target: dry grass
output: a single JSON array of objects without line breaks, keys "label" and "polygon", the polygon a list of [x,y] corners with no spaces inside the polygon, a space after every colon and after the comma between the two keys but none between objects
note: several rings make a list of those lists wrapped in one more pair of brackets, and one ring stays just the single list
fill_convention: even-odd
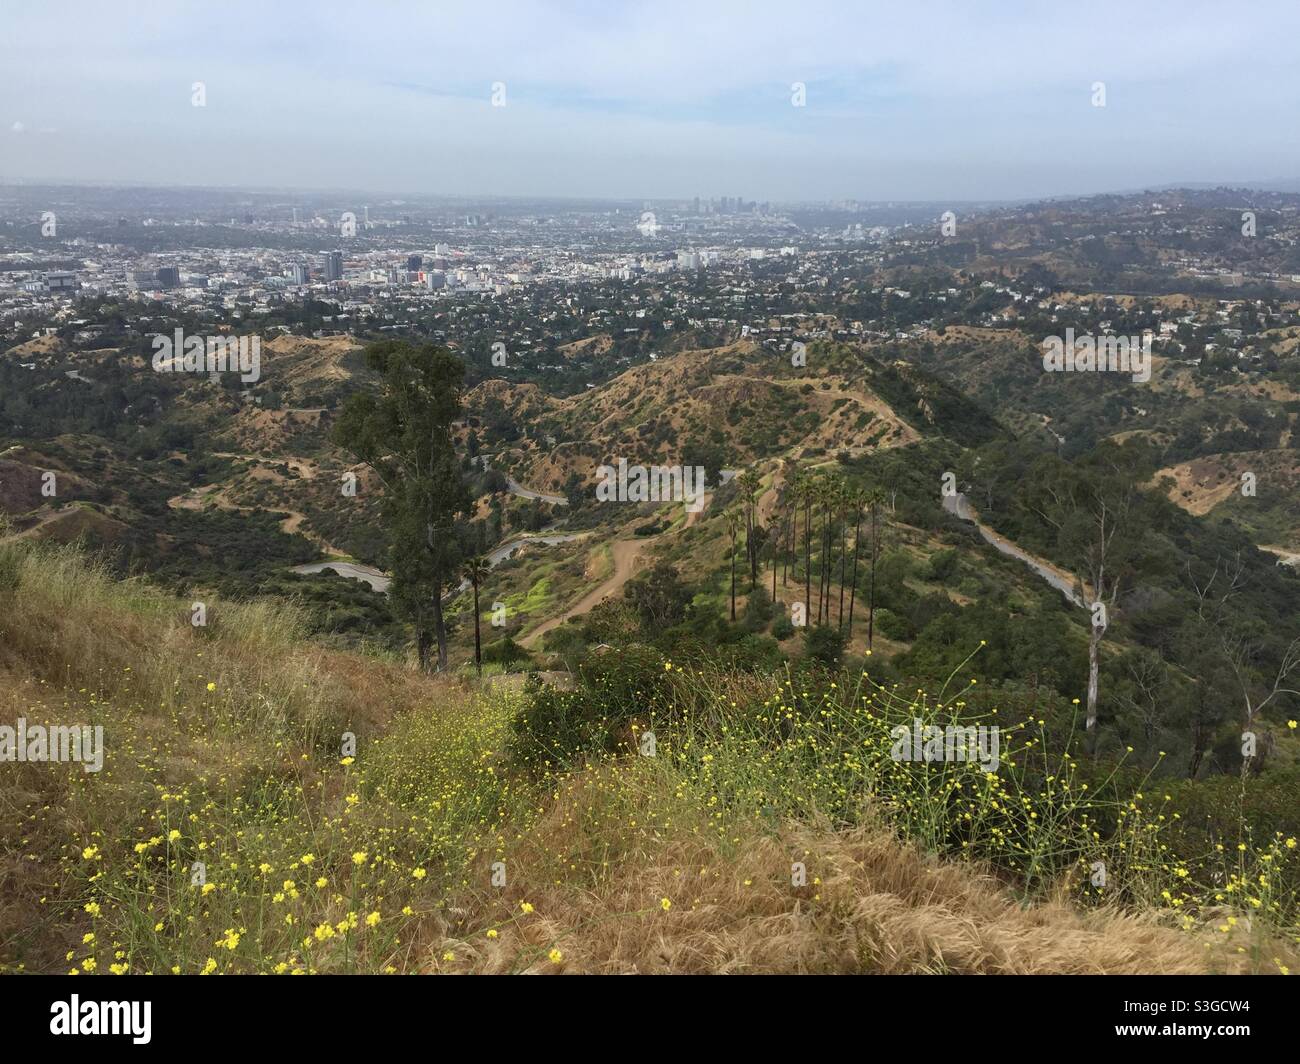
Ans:
[{"label": "dry grass", "polygon": [[167,714],[201,701],[206,683],[215,683],[231,703],[254,713],[253,725],[288,719],[306,730],[308,742],[320,728],[358,730],[382,726],[397,706],[411,704],[423,681],[405,670],[314,646],[304,639],[302,619],[292,607],[264,602],[206,602],[205,625],[193,625],[193,608],[141,581],[117,581],[107,569],[88,560],[75,548],[0,546],[0,595],[7,593],[0,616],[0,668],[55,686],[95,692],[100,698],[137,698]]},{"label": "dry grass", "polygon": [[[1224,967],[1191,937],[1143,918],[1052,903],[1022,907],[999,882],[964,865],[930,859],[883,831],[867,829],[841,832],[787,824],[777,835],[748,837],[726,851],[702,838],[664,840],[662,847],[618,862],[591,888],[527,879],[493,896],[477,894],[472,909],[482,927],[471,937],[450,933],[430,948],[427,970],[463,972],[870,974],[1196,974]],[[546,867],[545,855],[564,843],[571,812],[556,808],[535,830],[537,853],[518,855],[514,863],[525,869]],[[794,861],[806,865],[806,886],[791,886]],[[493,940],[481,928],[489,925],[499,930]]]}]

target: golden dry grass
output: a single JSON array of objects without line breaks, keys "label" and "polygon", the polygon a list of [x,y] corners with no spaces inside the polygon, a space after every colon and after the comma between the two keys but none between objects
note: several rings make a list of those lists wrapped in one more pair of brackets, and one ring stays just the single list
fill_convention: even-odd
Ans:
[{"label": "golden dry grass", "polygon": [[[701,840],[668,840],[659,852],[621,862],[595,889],[575,890],[565,884],[522,882],[475,911],[477,918],[499,928],[497,938],[448,936],[433,946],[426,970],[481,973],[804,974],[1197,974],[1218,967],[1192,938],[1146,919],[1104,911],[1084,912],[1059,902],[1022,907],[1001,884],[967,866],[930,859],[882,831],[833,832],[789,825],[777,836],[747,838],[738,852],[725,854]],[[555,847],[563,818],[555,813],[536,828],[539,846]],[[791,865],[798,860],[807,866],[807,886],[791,886]],[[524,856],[516,862],[527,869],[534,863]]]}]

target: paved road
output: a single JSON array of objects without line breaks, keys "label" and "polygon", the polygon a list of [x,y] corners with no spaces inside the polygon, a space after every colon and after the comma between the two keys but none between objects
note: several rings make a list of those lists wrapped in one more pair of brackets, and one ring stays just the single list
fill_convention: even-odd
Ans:
[{"label": "paved road", "polygon": [[561,496],[540,493],[524,487],[507,474],[504,474],[507,483],[507,487],[510,493],[525,498],[539,500],[555,505],[568,506],[568,500]]},{"label": "paved road", "polygon": [[369,584],[374,591],[387,594],[392,579],[381,571],[372,567],[345,561],[326,561],[291,567],[293,572],[303,574],[313,574],[328,570],[347,578],[361,580]]},{"label": "paved road", "polygon": [[[392,581],[388,575],[373,567],[346,561],[327,561],[292,566],[293,573],[312,574],[330,570],[346,578],[362,580],[370,585],[376,592],[387,593]],[[516,537],[497,546],[487,557],[489,566],[493,568],[508,558],[523,545],[530,544],[553,545],[582,538],[589,533],[555,533]],[[462,580],[460,584],[444,598],[444,603],[471,586],[467,580]]]},{"label": "paved road", "polygon": [[1070,574],[1046,561],[1030,554],[979,521],[976,514],[963,493],[943,497],[943,508],[960,519],[974,524],[984,539],[1005,555],[1015,558],[1031,568],[1043,579],[1063,594],[1072,603],[1083,608],[1088,608],[1075,591],[1075,580]]}]

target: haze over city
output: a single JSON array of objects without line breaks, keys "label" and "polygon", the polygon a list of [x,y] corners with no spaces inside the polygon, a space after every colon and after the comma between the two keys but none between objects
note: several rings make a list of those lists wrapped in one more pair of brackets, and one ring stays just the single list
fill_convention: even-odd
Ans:
[{"label": "haze over city", "polygon": [[[1300,96],[1290,53],[1269,43],[1296,38],[1300,14],[1295,4],[1099,3],[1072,7],[1011,3],[975,8],[947,4],[690,3],[673,0],[651,6],[587,3],[314,4],[309,18],[291,4],[23,5],[8,11],[0,55],[0,180],[372,190],[395,193],[642,197],[717,195],[739,188],[762,199],[1005,200],[1197,183],[1256,184],[1300,177],[1300,147],[1292,134]],[[204,85],[203,106],[193,105],[195,82]],[[793,106],[796,82],[804,86],[804,106]],[[1096,106],[1097,82],[1105,85],[1105,106]]]}]

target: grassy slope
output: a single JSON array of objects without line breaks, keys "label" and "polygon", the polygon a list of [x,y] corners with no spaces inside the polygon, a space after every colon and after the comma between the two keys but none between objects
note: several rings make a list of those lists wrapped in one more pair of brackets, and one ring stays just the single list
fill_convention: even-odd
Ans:
[{"label": "grassy slope", "polygon": [[[780,792],[817,795],[816,782],[790,779],[799,762],[772,760],[743,734],[657,758],[605,758],[574,774],[514,775],[502,756],[513,696],[479,694],[452,678],[431,680],[357,656],[323,651],[300,639],[292,610],[209,602],[207,628],[191,626],[187,606],[138,583],[117,583],[70,548],[0,545],[0,721],[103,722],[109,754],[101,774],[84,774],[78,766],[4,765],[0,770],[0,963],[41,971],[558,971],[1182,972],[1269,967],[1270,954],[1234,950],[1164,926],[1153,910],[1126,914],[1108,906],[1085,912],[1049,892],[1028,906],[975,865],[928,858],[870,819],[835,830],[816,815],[768,815]],[[344,731],[358,735],[355,761],[340,757]],[[791,886],[792,863],[806,864],[807,883]],[[497,861],[504,862],[505,885],[490,883]],[[820,747],[792,744],[802,757]]]}]

